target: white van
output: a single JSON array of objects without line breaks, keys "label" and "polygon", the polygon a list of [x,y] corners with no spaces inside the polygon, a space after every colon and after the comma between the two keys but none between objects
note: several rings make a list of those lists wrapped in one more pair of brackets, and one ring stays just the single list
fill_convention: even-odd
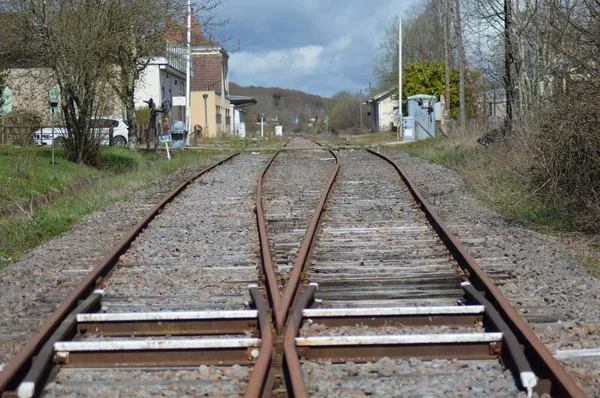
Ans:
[{"label": "white van", "polygon": [[[92,130],[100,140],[101,145],[109,145],[110,128],[112,127],[113,131],[113,146],[122,147],[126,147],[128,140],[128,126],[125,120],[108,117],[99,117],[92,119]],[[55,146],[63,146],[67,135],[67,129],[63,127],[46,127],[34,132],[33,141],[34,145],[52,145],[52,130],[54,130],[54,140]]]}]

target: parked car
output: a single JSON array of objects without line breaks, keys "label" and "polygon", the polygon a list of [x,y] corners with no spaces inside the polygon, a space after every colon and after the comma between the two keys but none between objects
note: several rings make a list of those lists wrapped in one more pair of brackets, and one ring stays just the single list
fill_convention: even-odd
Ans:
[{"label": "parked car", "polygon": [[[97,117],[92,120],[92,131],[100,140],[101,145],[109,145],[110,130],[111,126],[113,130],[113,138],[112,140],[113,146],[124,147],[128,141],[128,126],[125,120],[108,117]],[[54,140],[55,146],[63,146],[68,133],[66,128],[62,127],[45,127],[34,132],[33,141],[34,145],[52,145],[52,130],[54,130]]]}]

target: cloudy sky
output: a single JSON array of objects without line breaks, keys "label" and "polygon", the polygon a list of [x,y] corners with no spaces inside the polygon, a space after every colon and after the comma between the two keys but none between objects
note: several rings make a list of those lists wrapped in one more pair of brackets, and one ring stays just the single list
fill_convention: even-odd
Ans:
[{"label": "cloudy sky", "polygon": [[239,51],[231,52],[229,65],[230,81],[243,85],[272,86],[301,90],[309,93],[330,96],[341,90],[357,91],[368,87],[369,81],[373,81],[372,72],[372,60],[384,32],[391,24],[396,13],[402,16],[413,0],[228,0],[220,9],[220,17],[228,16],[234,22],[217,32],[221,36],[231,36],[232,40],[226,47],[237,47],[237,40],[240,45]]}]

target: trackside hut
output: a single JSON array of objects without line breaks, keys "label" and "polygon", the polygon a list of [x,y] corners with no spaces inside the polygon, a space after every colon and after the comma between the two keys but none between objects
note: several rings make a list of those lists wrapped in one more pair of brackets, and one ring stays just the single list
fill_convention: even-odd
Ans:
[{"label": "trackside hut", "polygon": [[397,88],[394,88],[378,94],[366,101],[369,106],[370,104],[371,128],[372,132],[385,131],[392,131],[394,127],[398,127],[398,101]]}]

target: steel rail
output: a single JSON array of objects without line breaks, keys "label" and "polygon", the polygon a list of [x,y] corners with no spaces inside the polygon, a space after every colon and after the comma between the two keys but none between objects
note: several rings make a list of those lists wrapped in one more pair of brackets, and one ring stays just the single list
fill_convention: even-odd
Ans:
[{"label": "steel rail", "polygon": [[313,214],[297,256],[282,295],[272,259],[262,203],[262,182],[270,166],[281,151],[281,149],[274,154],[257,179],[256,192],[256,213],[263,268],[267,281],[268,292],[272,305],[275,327],[278,334],[282,333],[288,316],[288,312],[298,292],[299,283],[306,264],[327,199],[340,168],[339,158],[332,150],[328,150],[336,162],[336,167],[322,193],[321,198]]},{"label": "steel rail", "polygon": [[11,359],[0,374],[0,394],[8,389],[15,389],[30,367],[32,358],[41,348],[74,308],[78,305],[79,301],[85,299],[112,269],[117,263],[121,255],[125,253],[132,243],[147,226],[160,212],[169,203],[190,184],[203,175],[240,154],[237,152],[203,170],[180,185],[172,191],[148,212],[144,217],[94,268],[75,288],[71,293],[57,308],[54,312],[44,323],[39,330],[19,352],[16,356]]},{"label": "steel rail", "polygon": [[[526,356],[530,362],[537,376],[543,379],[551,379],[551,391],[552,396],[569,397],[586,397],[583,392],[519,315],[486,274],[479,266],[454,235],[442,222],[437,214],[417,189],[416,186],[403,169],[398,166],[394,161],[375,151],[367,149],[368,152],[384,160],[394,167],[434,229],[462,270],[468,280],[477,290],[485,292],[485,297],[499,313],[508,325],[524,348]],[[543,386],[545,382],[538,385]]]},{"label": "steel rail", "polygon": [[268,378],[273,356],[274,344],[267,304],[264,301],[260,293],[258,286],[251,286],[250,293],[258,312],[258,317],[261,339],[261,345],[259,355],[254,366],[245,394],[245,398],[257,398],[261,396],[264,391],[272,389],[268,384]]},{"label": "steel rail", "polygon": [[269,297],[274,314],[274,316],[279,316],[277,311],[281,302],[281,294],[279,288],[279,284],[275,273],[266,226],[266,222],[262,205],[262,182],[267,171],[270,166],[281,151],[279,148],[275,153],[259,175],[257,179],[255,194],[255,208],[262,266],[266,279],[267,293]]},{"label": "steel rail", "polygon": [[280,334],[283,330],[287,314],[299,292],[299,285],[301,277],[306,267],[308,260],[325,207],[326,202],[332,189],[340,168],[340,162],[338,157],[332,150],[328,150],[335,159],[336,166],[327,184],[324,189],[319,202],[313,214],[291,272],[282,298],[280,310],[283,313],[277,318],[276,329]]},{"label": "steel rail", "polygon": [[294,309],[290,316],[284,336],[284,354],[285,364],[287,368],[287,375],[292,388],[294,398],[308,398],[309,396],[305,383],[296,346],[296,338],[303,321],[303,310],[308,307],[309,302],[311,301],[317,289],[317,284],[311,283],[305,290],[302,295],[297,301]]}]

